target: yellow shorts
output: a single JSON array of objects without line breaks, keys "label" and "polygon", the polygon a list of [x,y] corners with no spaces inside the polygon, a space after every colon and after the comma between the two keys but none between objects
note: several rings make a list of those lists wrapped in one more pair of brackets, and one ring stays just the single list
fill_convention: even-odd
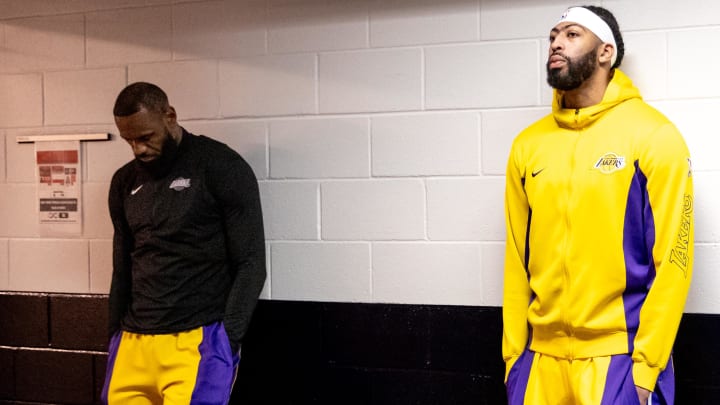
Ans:
[{"label": "yellow shorts", "polygon": [[108,353],[108,363],[102,397],[103,404],[144,405],[152,404],[179,405],[200,404],[215,405],[223,405],[228,403],[236,375],[239,362],[239,354],[231,352],[230,343],[222,323],[216,323],[180,333],[151,335],[133,333],[124,331],[116,333],[111,340]]},{"label": "yellow shorts", "polygon": [[[640,405],[632,374],[632,360],[630,355],[624,354],[583,359],[568,360],[538,353],[527,349],[513,365],[508,375],[506,385],[509,405]],[[674,373],[671,360],[665,370],[660,374],[655,389],[647,405],[672,405],[674,401]]]}]

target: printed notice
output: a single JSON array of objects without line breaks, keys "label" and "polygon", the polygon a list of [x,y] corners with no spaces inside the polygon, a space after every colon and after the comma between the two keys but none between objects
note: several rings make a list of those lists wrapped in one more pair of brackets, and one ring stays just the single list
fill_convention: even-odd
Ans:
[{"label": "printed notice", "polygon": [[56,142],[35,142],[37,173],[38,184],[37,189],[40,231],[41,235],[57,235],[80,234],[82,230],[81,193],[80,170],[80,141],[58,141]]}]

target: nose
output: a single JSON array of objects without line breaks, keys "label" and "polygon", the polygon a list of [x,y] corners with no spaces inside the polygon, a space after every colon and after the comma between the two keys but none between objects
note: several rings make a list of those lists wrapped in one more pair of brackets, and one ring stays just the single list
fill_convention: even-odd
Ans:
[{"label": "nose", "polygon": [[144,142],[139,141],[135,140],[129,140],[129,143],[132,149],[134,155],[139,156],[140,156],[145,153],[147,147]]},{"label": "nose", "polygon": [[560,39],[560,35],[557,36],[551,40],[550,45],[550,50],[553,52],[563,49],[563,44],[561,40]]}]

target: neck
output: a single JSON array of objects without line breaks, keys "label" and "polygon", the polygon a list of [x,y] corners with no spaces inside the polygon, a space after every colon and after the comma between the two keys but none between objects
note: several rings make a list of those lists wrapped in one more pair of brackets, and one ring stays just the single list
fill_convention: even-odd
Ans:
[{"label": "neck", "polygon": [[600,68],[578,88],[564,92],[562,97],[562,104],[564,108],[573,109],[585,108],[601,103],[608,85],[612,77],[612,73],[605,69]]}]

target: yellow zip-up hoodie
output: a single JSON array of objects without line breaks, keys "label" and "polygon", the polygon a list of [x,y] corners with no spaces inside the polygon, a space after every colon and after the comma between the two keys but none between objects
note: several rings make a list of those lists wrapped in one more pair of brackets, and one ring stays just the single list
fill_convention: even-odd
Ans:
[{"label": "yellow zip-up hoodie", "polygon": [[659,373],[666,367],[680,321],[691,279],[693,256],[693,190],[689,151],[679,131],[665,116],[644,102],[628,77],[616,69],[600,104],[576,110],[562,108],[562,92],[555,91],[552,113],[521,132],[514,141],[508,161],[505,198],[507,234],[505,265],[503,313],[504,324],[503,351],[507,373],[526,348],[559,358],[576,359],[627,353],[632,354],[634,384],[653,391]]}]

